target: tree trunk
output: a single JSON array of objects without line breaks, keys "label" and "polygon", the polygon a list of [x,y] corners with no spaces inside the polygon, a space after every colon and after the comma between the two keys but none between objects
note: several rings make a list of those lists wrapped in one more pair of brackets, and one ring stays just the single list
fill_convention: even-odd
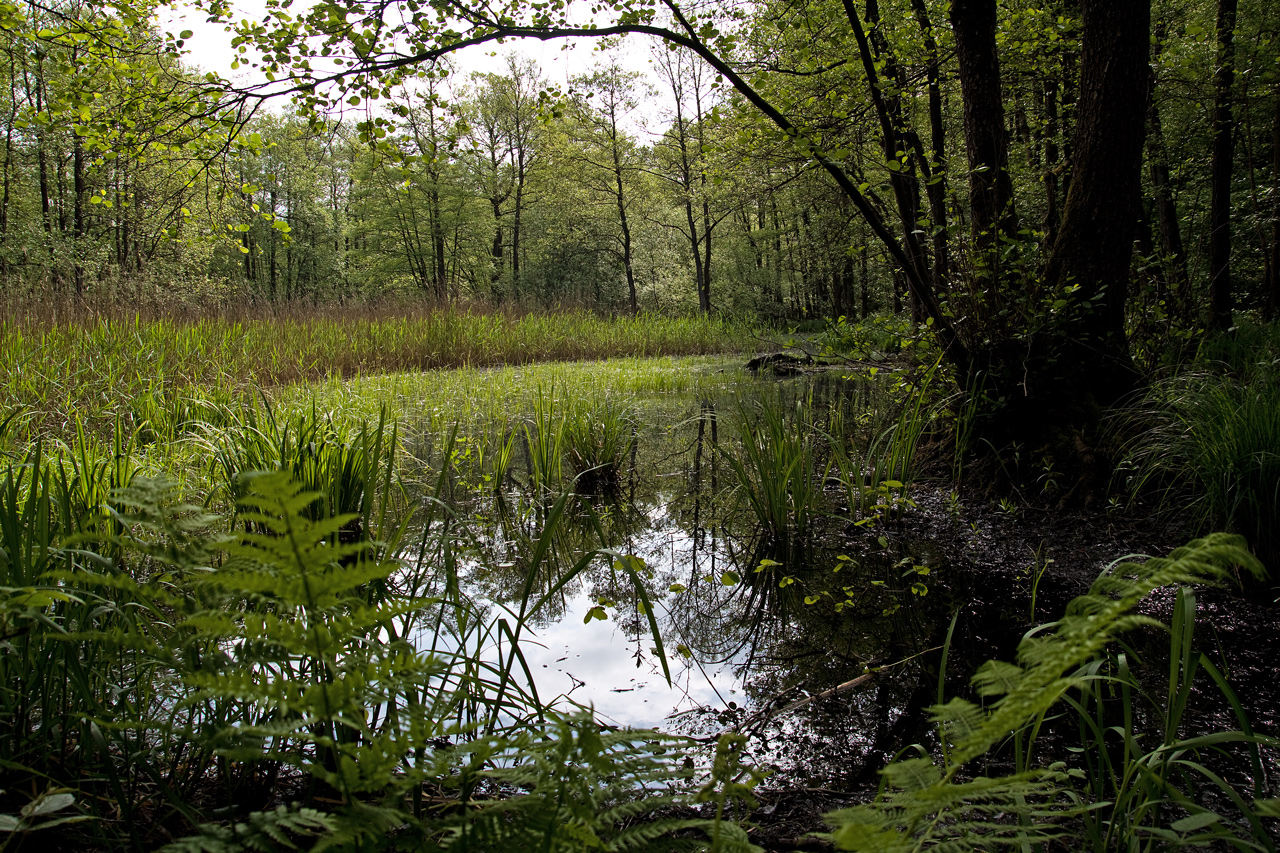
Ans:
[{"label": "tree trunk", "polygon": [[[867,20],[872,29],[873,39],[868,39],[852,0],[844,0],[843,4],[847,18],[856,41],[871,97],[881,129],[881,142],[903,234],[903,247],[915,278],[921,282],[931,280],[930,264],[919,234],[920,200],[915,158],[905,156],[905,152],[911,149],[904,136],[905,124],[902,113],[900,96],[895,93],[886,99],[881,73],[897,83],[902,82],[898,64],[886,41],[875,29],[879,23],[879,13],[877,0],[867,0]],[[925,306],[915,288],[910,289],[913,316],[919,319],[925,315]]]},{"label": "tree trunk", "polygon": [[1276,88],[1274,108],[1272,151],[1272,195],[1273,203],[1269,272],[1266,286],[1266,314],[1273,319],[1280,313],[1280,83]]},{"label": "tree trunk", "polygon": [[945,129],[943,118],[940,73],[940,55],[924,0],[912,0],[911,5],[922,32],[928,63],[926,68],[929,108],[931,145],[930,160],[926,174],[930,178],[926,189],[929,202],[933,229],[934,279],[935,289],[939,292],[945,291],[950,277],[948,234]]},{"label": "tree trunk", "polygon": [[73,284],[75,292],[78,297],[83,295],[85,287],[85,272],[83,258],[87,248],[84,244],[87,233],[86,213],[85,208],[86,204],[87,184],[83,145],[79,135],[73,135],[73,233],[74,237],[72,250],[73,262]]},{"label": "tree trunk", "polygon": [[1222,330],[1230,328],[1233,303],[1230,273],[1231,235],[1230,229],[1231,181],[1233,153],[1233,128],[1232,91],[1234,80],[1234,30],[1238,0],[1219,0],[1217,15],[1217,67],[1214,78],[1215,100],[1213,116],[1213,138],[1211,172],[1210,230],[1210,327]]},{"label": "tree trunk", "polygon": [[982,263],[990,264],[989,254],[999,243],[999,238],[1017,239],[1017,220],[1014,210],[1012,185],[1008,170],[1008,148],[996,45],[996,0],[953,0],[950,15],[955,37],[959,76],[964,104],[964,125],[970,180],[971,225],[975,247]]},{"label": "tree trunk", "polygon": [[[1154,70],[1149,78],[1152,92],[1149,96],[1147,155],[1156,217],[1160,238],[1161,265],[1170,288],[1173,314],[1189,320],[1189,296],[1186,292],[1188,280],[1186,259],[1176,207],[1172,194],[1170,172],[1158,104],[1154,97]],[[1163,22],[1156,27],[1155,51],[1159,51],[1163,42]]]},{"label": "tree trunk", "polygon": [[513,299],[518,302],[520,298],[521,288],[521,242],[522,216],[524,203],[525,165],[522,151],[518,155],[516,183],[514,194],[511,264],[512,268],[512,286],[511,290]]},{"label": "tree trunk", "polygon": [[1134,387],[1136,379],[1125,333],[1124,318],[1135,229],[1141,215],[1141,171],[1147,97],[1150,0],[1083,0],[1081,7],[1083,23],[1079,102],[1076,115],[1073,174],[1064,204],[1060,229],[1046,272],[1046,285],[1055,296],[1068,287],[1076,287],[1046,364],[1039,366],[1051,380],[1050,388],[1028,389],[1028,393],[1058,393],[1052,385],[1073,386],[1077,403],[1111,405]]}]

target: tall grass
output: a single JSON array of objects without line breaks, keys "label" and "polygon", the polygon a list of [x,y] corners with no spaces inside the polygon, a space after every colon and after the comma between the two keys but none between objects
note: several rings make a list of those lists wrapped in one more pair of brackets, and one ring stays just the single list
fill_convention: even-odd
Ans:
[{"label": "tall grass", "polygon": [[30,429],[54,433],[78,414],[97,431],[106,432],[117,415],[134,425],[146,422],[157,425],[156,411],[179,429],[185,421],[180,401],[193,390],[216,403],[227,403],[240,393],[326,379],[466,366],[476,367],[629,356],[646,357],[739,351],[745,330],[722,320],[655,316],[605,319],[584,312],[517,316],[424,309],[392,312],[297,309],[270,317],[143,317],[128,314],[83,316],[71,319],[12,316],[0,332],[0,419],[20,409]]},{"label": "tall grass", "polygon": [[499,604],[471,599],[459,577],[459,554],[473,538],[445,511],[425,521],[418,547],[402,560],[390,537],[402,535],[393,421],[344,425],[313,410],[284,418],[268,406],[234,411],[232,428],[210,435],[208,451],[235,515],[224,518],[179,502],[171,485],[137,478],[123,431],[106,449],[86,437],[47,456],[39,446],[0,475],[0,755],[0,833],[67,832],[58,843],[105,849],[153,849],[164,836],[180,838],[168,850],[241,850],[319,834],[334,849],[399,849],[411,836],[421,848],[578,850],[584,833],[636,850],[754,850],[724,808],[745,793],[740,766],[719,761],[699,796],[720,806],[714,819],[671,818],[670,809],[691,804],[690,776],[678,759],[688,742],[655,733],[603,733],[589,717],[564,717],[539,694],[522,651],[525,626],[551,606],[568,583],[602,558],[631,580],[662,649],[638,563],[625,555],[587,550],[563,568],[551,556],[570,495],[558,496],[527,544],[529,569],[516,603]]},{"label": "tall grass", "polygon": [[1128,485],[1134,496],[1153,492],[1166,509],[1190,509],[1199,528],[1225,527],[1244,534],[1264,562],[1273,568],[1280,564],[1280,388],[1272,371],[1251,382],[1208,374],[1185,374],[1152,386],[1142,413],[1151,425],[1128,445],[1132,476]]}]

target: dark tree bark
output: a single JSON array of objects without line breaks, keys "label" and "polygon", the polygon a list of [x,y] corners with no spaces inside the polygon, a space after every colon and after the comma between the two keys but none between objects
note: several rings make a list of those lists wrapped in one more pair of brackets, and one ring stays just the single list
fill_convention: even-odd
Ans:
[{"label": "dark tree bark", "polygon": [[1150,0],[1085,0],[1080,4],[1083,22],[1079,101],[1075,125],[1073,175],[1063,208],[1061,225],[1046,271],[1046,285],[1055,293],[1068,286],[1078,286],[1045,369],[1052,394],[1073,387],[1076,403],[1110,405],[1134,387],[1136,379],[1123,323],[1136,224],[1141,216],[1141,171],[1147,97],[1150,18]]},{"label": "dark tree bark", "polygon": [[1016,240],[1018,227],[1014,208],[1012,185],[1008,170],[1008,149],[996,43],[996,0],[953,0],[950,15],[955,37],[959,76],[964,104],[964,126],[970,177],[971,224],[975,246],[980,252],[997,246],[1000,235]]},{"label": "dark tree bark", "polygon": [[929,200],[933,229],[934,279],[935,289],[941,293],[947,287],[950,277],[948,238],[946,163],[946,133],[943,119],[939,51],[924,0],[912,0],[912,8],[922,33],[928,62],[926,69],[929,108],[931,149],[927,175],[930,179],[926,189]]},{"label": "dark tree bark", "polygon": [[1214,79],[1215,99],[1213,118],[1213,140],[1211,170],[1210,230],[1210,327],[1224,330],[1230,327],[1233,304],[1230,271],[1231,237],[1230,227],[1231,177],[1233,162],[1233,125],[1232,92],[1234,81],[1234,30],[1238,0],[1219,0],[1217,15],[1217,66]]},{"label": "dark tree bark", "polygon": [[[852,0],[842,0],[846,16],[856,41],[872,101],[881,129],[881,145],[887,163],[895,167],[890,170],[889,179],[902,229],[902,244],[915,278],[922,282],[931,279],[929,260],[920,236],[918,223],[921,209],[916,157],[901,158],[900,152],[914,151],[904,133],[906,127],[900,96],[895,92],[886,93],[884,79],[896,81],[901,77],[899,63],[880,32],[878,0],[868,0],[866,17],[873,38],[868,38]],[[926,311],[918,292],[911,289],[912,315],[919,320],[924,318]]]},{"label": "dark tree bark", "polygon": [[1044,234],[1044,245],[1051,248],[1056,240],[1059,218],[1058,200],[1059,194],[1059,147],[1057,139],[1059,131],[1059,94],[1058,81],[1053,74],[1046,74],[1043,83],[1043,101],[1045,118],[1044,139],[1044,168],[1043,179],[1046,201],[1045,214],[1042,223]]}]

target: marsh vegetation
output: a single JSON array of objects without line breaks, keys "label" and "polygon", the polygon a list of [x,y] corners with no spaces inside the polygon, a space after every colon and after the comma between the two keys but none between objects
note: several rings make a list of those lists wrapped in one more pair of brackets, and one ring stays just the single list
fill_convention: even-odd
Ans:
[{"label": "marsh vegetation", "polygon": [[[170,10],[151,0],[0,3],[0,853],[40,846],[72,850],[1057,850],[1276,849],[1280,508],[1280,5],[1259,0],[896,0],[723,3],[622,0],[596,7],[522,0],[310,0],[243,19],[223,0],[182,4],[230,39],[231,78],[185,64],[197,33],[161,31]],[[591,63],[558,80],[509,47],[524,39],[591,42]],[[506,51],[483,72],[460,57],[491,44]]]},{"label": "marsh vegetation", "polygon": [[[146,349],[115,361],[56,412],[35,385],[11,381],[0,511],[4,540],[3,703],[7,842],[138,849],[266,849],[286,842],[374,848],[524,849],[543,842],[578,850],[583,833],[625,848],[749,849],[780,837],[766,805],[798,786],[869,793],[879,770],[890,785],[868,806],[827,795],[833,843],[852,847],[946,813],[923,838],[972,837],[1111,848],[1149,837],[1270,849],[1276,741],[1268,731],[1273,664],[1251,658],[1237,622],[1214,620],[1215,652],[1206,656],[1195,605],[1204,584],[1265,583],[1243,540],[1215,536],[1163,559],[1101,568],[1119,552],[1166,547],[1176,537],[1245,521],[1268,496],[1245,479],[1225,504],[1203,484],[1238,471],[1240,454],[1203,458],[1152,449],[1173,423],[1206,414],[1190,388],[1211,399],[1228,387],[1263,387],[1257,363],[1232,368],[1222,356],[1151,392],[1145,429],[1109,512],[1030,520],[1056,493],[1042,470],[1039,501],[999,501],[954,479],[965,458],[965,415],[928,346],[881,323],[829,332],[845,346],[842,367],[779,379],[748,374],[741,355],[670,356],[326,376],[255,389],[179,370],[153,377]],[[141,321],[96,320],[82,337],[54,328],[42,352],[92,352],[114,340],[164,337]],[[690,324],[671,348],[728,348],[736,329]],[[276,343],[277,365],[305,364],[311,335]],[[1073,524],[1108,525],[1103,548],[1061,529]],[[652,322],[636,343],[614,328],[620,354],[654,345]],[[541,317],[540,328],[580,331],[587,319]],[[197,325],[190,350],[229,345]],[[1161,616],[1172,620],[1171,643],[1142,630]],[[71,441],[57,438],[59,418],[77,423]],[[820,829],[812,812],[797,831]]]}]

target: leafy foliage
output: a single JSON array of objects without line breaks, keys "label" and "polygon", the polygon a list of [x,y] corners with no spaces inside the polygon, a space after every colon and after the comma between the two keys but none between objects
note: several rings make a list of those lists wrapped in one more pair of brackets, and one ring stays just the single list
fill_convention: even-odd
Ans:
[{"label": "leafy foliage", "polygon": [[[1238,566],[1257,575],[1262,568],[1234,536],[1216,535],[1195,541],[1164,558],[1118,563],[1100,576],[1088,593],[1074,600],[1060,620],[1023,638],[1016,662],[987,662],[973,676],[974,689],[988,707],[958,697],[932,709],[946,743],[941,764],[925,756],[896,761],[884,771],[885,790],[875,803],[831,814],[832,837],[842,849],[903,851],[927,849],[972,850],[1040,844],[1067,837],[1079,839],[1068,818],[1083,818],[1090,828],[1086,836],[1099,849],[1133,845],[1152,838],[1195,844],[1207,837],[1196,832],[1217,821],[1197,818],[1207,811],[1179,795],[1167,770],[1185,759],[1179,757],[1229,740],[1277,746],[1279,741],[1250,734],[1246,719],[1244,731],[1176,741],[1176,721],[1167,731],[1164,746],[1149,755],[1127,754],[1121,773],[1127,804],[1103,800],[1107,790],[1096,789],[1093,796],[1075,794],[1072,780],[1082,775],[1060,763],[1035,768],[1030,761],[1034,739],[1050,710],[1064,700],[1080,708],[1074,694],[1092,689],[1098,671],[1094,661],[1126,631],[1159,623],[1133,611],[1154,590],[1163,586],[1226,581]],[[1008,776],[963,778],[966,768],[1011,737],[1017,749],[1019,770]],[[1173,835],[1147,823],[1161,814],[1157,802],[1192,809],[1188,819],[1175,825]],[[1186,613],[1181,609],[1175,622],[1174,671],[1191,656]],[[1246,849],[1272,849],[1256,818],[1251,818],[1252,841],[1216,831],[1212,838],[1234,838]],[[1131,795],[1134,773],[1144,779],[1142,793]],[[1186,699],[1175,695],[1169,713],[1176,716]],[[1102,729],[1095,729],[1101,756],[1106,755]],[[1188,684],[1195,668],[1181,672]],[[1234,799],[1252,815],[1244,800]]]}]

